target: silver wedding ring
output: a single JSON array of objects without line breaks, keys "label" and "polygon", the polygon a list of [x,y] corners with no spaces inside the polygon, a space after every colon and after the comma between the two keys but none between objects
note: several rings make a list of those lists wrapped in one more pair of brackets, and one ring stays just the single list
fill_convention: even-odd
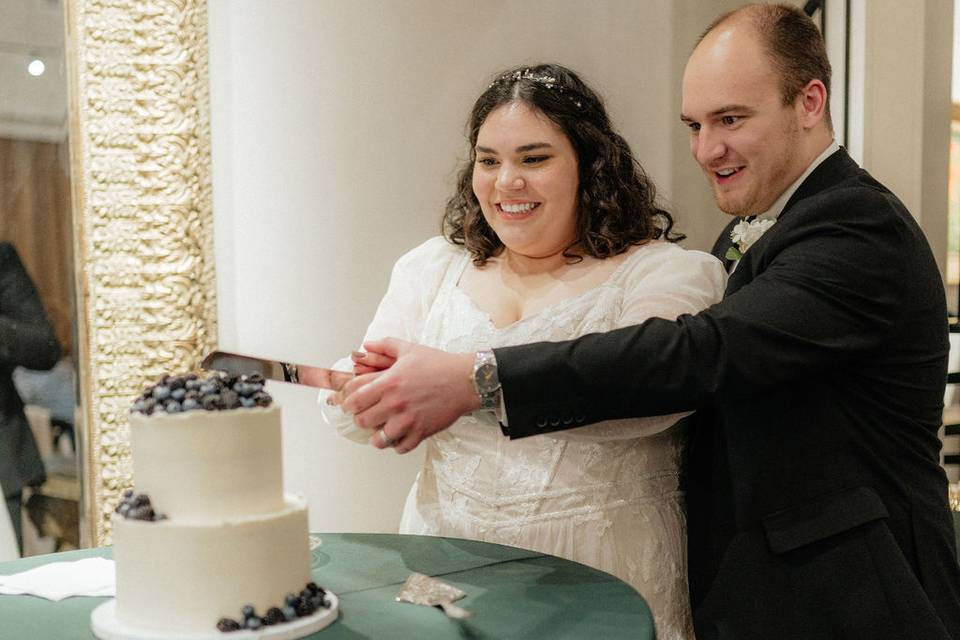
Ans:
[{"label": "silver wedding ring", "polygon": [[386,435],[382,428],[377,430],[377,432],[383,445],[387,447],[395,447],[396,441]]}]

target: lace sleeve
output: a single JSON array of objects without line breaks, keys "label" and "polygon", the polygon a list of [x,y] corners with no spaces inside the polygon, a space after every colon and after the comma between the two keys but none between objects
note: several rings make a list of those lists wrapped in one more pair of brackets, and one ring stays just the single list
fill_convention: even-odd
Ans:
[{"label": "lace sleeve", "polygon": [[[639,324],[653,316],[672,320],[684,314],[694,314],[720,301],[726,284],[726,274],[721,263],[712,256],[703,252],[684,250],[676,245],[664,243],[638,249],[639,255],[631,256],[629,268],[624,270],[621,280],[624,289],[621,312],[614,329]],[[548,434],[556,438],[583,441],[605,441],[645,437],[664,431],[691,412],[605,421],[594,425]]]},{"label": "lace sleeve", "polygon": [[[427,314],[435,298],[444,274],[454,258],[458,255],[458,249],[450,244],[443,238],[438,236],[430,239],[401,257],[394,265],[387,291],[378,306],[376,313],[365,334],[364,341],[393,337],[413,342],[419,342]],[[356,426],[351,416],[345,415],[339,408],[328,405],[325,400],[333,393],[322,389],[317,397],[325,421],[336,429],[340,435],[356,442],[366,443],[370,435],[369,431]],[[352,361],[347,357],[337,361],[332,368],[346,370],[352,369]]]}]

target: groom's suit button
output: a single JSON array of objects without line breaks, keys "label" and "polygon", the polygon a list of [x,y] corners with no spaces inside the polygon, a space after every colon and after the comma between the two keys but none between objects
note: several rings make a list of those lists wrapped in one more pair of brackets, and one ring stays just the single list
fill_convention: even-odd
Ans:
[{"label": "groom's suit button", "polygon": [[563,424],[565,425],[569,425],[573,423],[573,417],[568,415],[563,418]]},{"label": "groom's suit button", "polygon": [[550,419],[550,425],[556,427],[554,426],[559,426],[560,422],[560,418],[555,416]]},{"label": "groom's suit button", "polygon": [[539,428],[543,428],[547,426],[547,420],[546,418],[542,416],[538,416],[536,422],[536,426]]},{"label": "groom's suit button", "polygon": [[576,423],[581,424],[585,422],[586,418],[584,415],[580,414],[581,415],[577,415],[574,419]]}]

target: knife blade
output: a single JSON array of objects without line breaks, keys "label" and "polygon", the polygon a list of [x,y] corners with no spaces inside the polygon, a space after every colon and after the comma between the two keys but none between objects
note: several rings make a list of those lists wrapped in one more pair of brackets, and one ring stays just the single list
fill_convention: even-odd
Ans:
[{"label": "knife blade", "polygon": [[[260,374],[264,379],[287,382],[337,391],[348,381],[354,377],[353,372],[342,371],[293,363],[265,359],[237,353],[215,350],[207,355],[201,362],[201,368],[210,371],[222,371],[234,375],[245,375]],[[309,368],[309,375],[301,379],[301,373]]]}]

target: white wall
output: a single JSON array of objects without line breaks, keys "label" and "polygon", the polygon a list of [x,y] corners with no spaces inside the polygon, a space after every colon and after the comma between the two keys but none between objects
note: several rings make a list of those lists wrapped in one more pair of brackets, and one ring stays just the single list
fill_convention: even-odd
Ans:
[{"label": "white wall", "polygon": [[[685,129],[679,122],[680,77],[697,34],[719,13],[741,3],[728,0],[610,0],[588,3],[577,0],[490,0],[481,4],[466,0],[329,1],[313,0],[209,0],[214,203],[221,346],[225,348],[309,363],[331,363],[358,343],[384,289],[395,258],[437,232],[443,203],[450,192],[457,158],[465,156],[464,126],[470,105],[497,71],[516,64],[554,60],[578,70],[606,99],[611,115],[669,204],[690,247],[708,249],[727,219],[717,211],[699,168],[690,160]],[[899,194],[922,221],[936,249],[944,242],[946,191],[938,192],[946,169],[938,165],[939,105],[942,33],[951,21],[936,18],[949,0],[923,0],[922,18],[910,15],[905,3],[870,3],[875,22],[862,34],[871,88],[852,120],[870,141],[864,164]],[[402,457],[339,440],[323,427],[310,390],[279,384],[273,388],[284,408],[286,477],[288,488],[308,496],[313,530],[393,530],[421,454]]]},{"label": "white wall", "polygon": [[[470,106],[497,71],[515,64],[556,61],[578,70],[606,99],[612,116],[665,197],[677,206],[679,228],[696,237],[697,219],[717,217],[704,180],[688,156],[685,130],[679,122],[679,75],[695,34],[725,3],[706,8],[692,0],[612,0],[590,3],[573,0],[488,1],[320,2],[313,0],[209,0],[214,202],[221,347],[308,363],[330,363],[357,345],[386,285],[395,258],[438,232],[442,206],[452,187],[456,158],[466,156],[464,127]],[[419,465],[419,453],[402,457],[341,441],[323,428],[310,390],[275,384],[274,390],[284,408],[287,488],[306,494],[312,506],[311,525],[315,530],[390,530],[395,527],[405,493]],[[692,167],[692,175],[678,184],[673,175],[680,162]],[[689,17],[692,23],[678,40],[675,24]],[[708,248],[716,232],[708,231],[697,245]]]}]

